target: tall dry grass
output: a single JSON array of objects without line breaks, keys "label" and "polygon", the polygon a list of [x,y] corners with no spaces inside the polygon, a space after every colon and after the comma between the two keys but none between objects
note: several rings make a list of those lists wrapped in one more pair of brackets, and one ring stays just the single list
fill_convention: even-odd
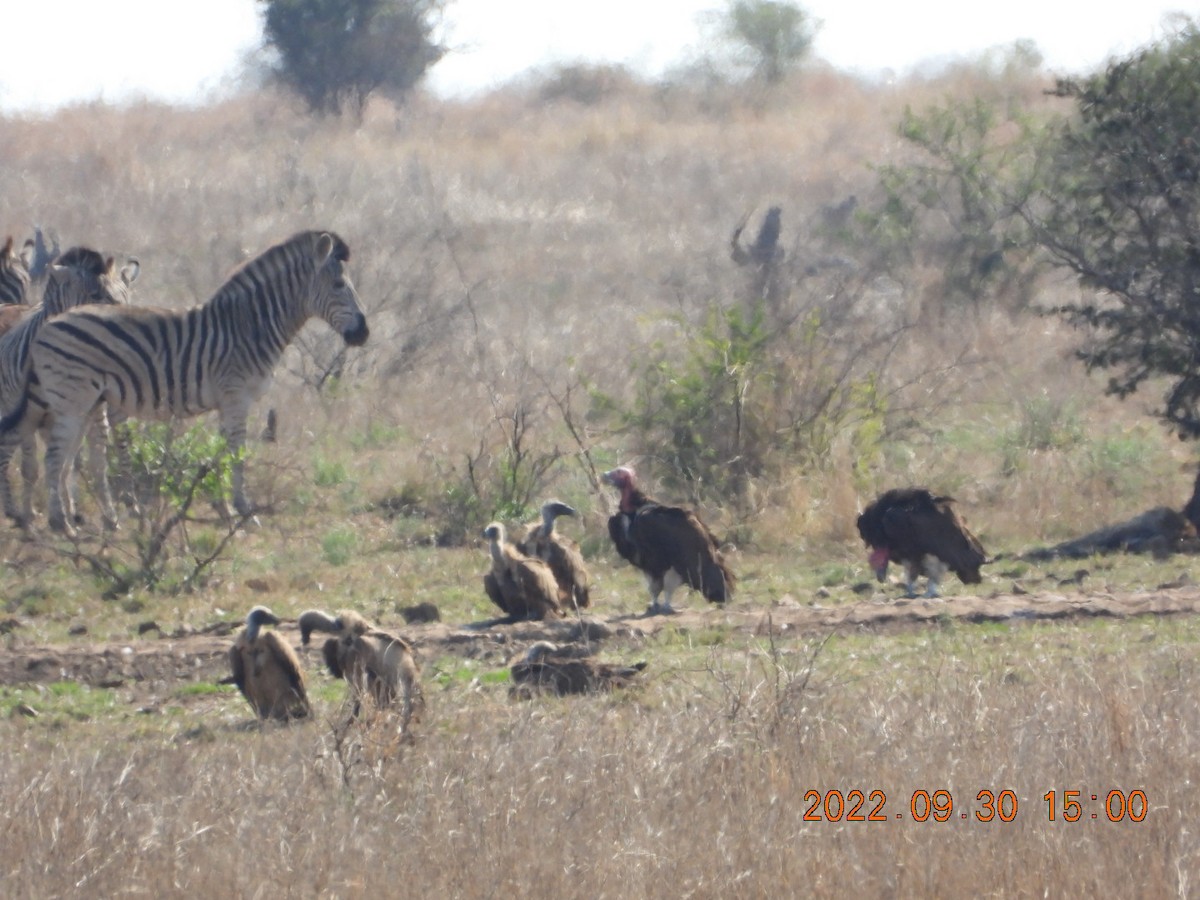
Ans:
[{"label": "tall dry grass", "polygon": [[[1198,675],[1193,632],[1128,624],[1114,629],[1060,627],[891,637],[881,635],[714,650],[680,664],[656,656],[651,684],[634,694],[509,705],[502,686],[436,695],[413,743],[397,742],[391,719],[361,731],[340,732],[331,707],[313,724],[249,731],[226,723],[174,733],[147,726],[137,738],[110,734],[108,725],[76,726],[89,739],[67,741],[11,723],[0,725],[0,858],[8,896],[191,895],[367,896],[402,892],[474,897],[519,893],[535,896],[943,896],[1189,896],[1200,873],[1200,850],[1192,826],[1197,795],[1200,716],[1190,697]],[[858,811],[886,813],[886,821],[828,821],[806,792],[883,791]],[[1102,801],[1109,790],[1145,792],[1145,821],[1108,821]],[[956,806],[949,821],[914,821],[910,800],[921,791],[950,791]],[[1018,804],[1011,822],[978,820],[980,791],[1014,791]],[[1063,821],[1063,792],[1077,790],[1085,805],[1083,821]],[[1059,792],[1053,823],[1043,795]]]}]

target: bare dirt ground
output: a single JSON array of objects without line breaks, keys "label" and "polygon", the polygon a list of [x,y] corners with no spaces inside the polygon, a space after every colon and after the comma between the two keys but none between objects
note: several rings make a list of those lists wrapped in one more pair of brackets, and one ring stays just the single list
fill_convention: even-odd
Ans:
[{"label": "bare dirt ground", "polygon": [[[1187,586],[1126,593],[1040,593],[917,599],[867,600],[834,606],[801,603],[786,597],[769,607],[732,605],[726,609],[692,603],[673,616],[593,615],[556,621],[510,623],[491,621],[460,625],[437,622],[396,628],[417,645],[424,659],[450,654],[482,660],[499,668],[534,641],[590,642],[598,649],[610,644],[635,647],[663,628],[682,630],[724,630],[748,636],[788,638],[822,634],[833,628],[887,632],[917,629],[957,620],[967,622],[1009,622],[1195,614],[1200,612],[1200,586]],[[120,688],[132,704],[168,694],[183,682],[214,682],[228,674],[226,655],[236,627],[224,622],[193,633],[164,634],[153,628],[126,642],[91,642],[85,637],[68,644],[37,646],[21,644],[19,622],[8,620],[9,646],[0,651],[0,685],[44,684],[68,679],[95,687]],[[312,669],[321,668],[319,648],[302,651]],[[297,647],[300,641],[293,622],[281,627]]]}]

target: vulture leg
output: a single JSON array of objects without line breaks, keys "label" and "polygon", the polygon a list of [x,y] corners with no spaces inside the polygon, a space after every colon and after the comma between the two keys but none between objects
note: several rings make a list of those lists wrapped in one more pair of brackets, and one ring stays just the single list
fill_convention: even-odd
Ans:
[{"label": "vulture leg", "polygon": [[664,575],[661,582],[661,589],[664,596],[663,602],[657,605],[656,611],[660,613],[669,615],[677,612],[670,603],[674,592],[684,583],[682,577],[673,569],[669,569]]},{"label": "vulture leg", "polygon": [[939,582],[948,570],[948,567],[940,560],[930,555],[925,557],[925,570],[927,574],[928,582],[927,589],[924,596],[927,598],[936,598],[940,597],[939,588]]},{"label": "vulture leg", "polygon": [[920,562],[906,562],[905,567],[905,576],[906,596],[911,599],[917,597],[916,586],[916,581],[920,574],[921,570]]},{"label": "vulture leg", "polygon": [[647,586],[650,594],[651,602],[647,612],[648,616],[660,613],[660,606],[658,600],[659,596],[663,590],[663,580],[647,574]]}]

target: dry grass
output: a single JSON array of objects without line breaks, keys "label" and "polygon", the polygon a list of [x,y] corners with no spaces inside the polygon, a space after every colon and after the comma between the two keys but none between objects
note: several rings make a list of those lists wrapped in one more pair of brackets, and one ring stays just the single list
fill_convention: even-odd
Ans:
[{"label": "dry grass", "polygon": [[[510,892],[608,897],[866,893],[879,896],[1188,895],[1197,871],[1197,846],[1188,824],[1196,801],[1200,716],[1190,698],[1197,675],[1195,625],[1145,625],[959,630],[913,636],[864,635],[809,642],[655,656],[653,682],[640,691],[607,698],[508,704],[503,685],[446,689],[431,696],[431,712],[412,744],[397,741],[388,720],[349,735],[338,732],[336,704],[316,723],[248,731],[228,719],[183,730],[179,721],[138,734],[101,722],[73,727],[74,739],[13,723],[3,728],[0,815],[6,890],[15,896],[151,894],[358,896],[396,890],[471,897]],[[886,822],[808,821],[808,791],[886,792]],[[1144,791],[1150,810],[1141,823],[1107,821],[1101,801],[1109,790]],[[909,800],[919,790],[951,792],[956,807],[950,822],[913,821]],[[1088,815],[1076,824],[1049,820],[1045,793],[1081,790]],[[982,790],[1015,792],[1018,804],[1013,822],[977,820]]]},{"label": "dry grass", "polygon": [[[649,684],[624,696],[510,704],[499,660],[427,660],[431,710],[407,743],[388,720],[346,731],[336,689],[321,683],[319,720],[288,729],[247,727],[247,710],[232,692],[175,703],[164,716],[138,716],[109,694],[40,701],[61,714],[0,720],[0,876],[7,896],[195,895],[348,897],[406,892],[454,896],[740,896],[1189,895],[1200,876],[1194,821],[1200,760],[1195,623],[1163,622],[998,628],[953,626],[915,634],[844,634],[766,645],[720,633],[676,634],[647,646],[613,650],[651,659]],[[208,109],[77,107],[45,120],[0,120],[2,234],[50,226],[64,241],[140,257],[139,302],[181,306],[206,299],[234,265],[300,228],[331,227],[351,243],[353,276],[371,320],[372,338],[332,390],[310,386],[337,346],[318,325],[286,359],[264,404],[281,410],[279,444],[253,448],[247,487],[273,511],[235,544],[198,593],[99,600],[99,586],[54,542],[1,535],[3,608],[12,645],[129,638],[150,618],[166,631],[240,617],[257,601],[290,616],[309,606],[351,606],[390,624],[407,604],[434,601],[448,621],[477,621],[491,614],[478,579],[487,562],[472,540],[491,510],[470,507],[470,476],[498,478],[513,410],[529,414],[528,449],[558,458],[538,487],[584,510],[569,529],[594,561],[597,603],[607,614],[639,611],[646,600],[634,573],[611,565],[603,530],[611,499],[592,481],[593,469],[631,460],[637,442],[591,412],[585,385],[628,398],[631,367],[743,287],[726,242],[745,212],[784,205],[784,244],[794,259],[824,251],[818,236],[823,207],[874,192],[873,167],[905,156],[893,127],[902,110],[977,91],[1042,104],[1039,79],[918,82],[873,88],[821,71],[765,102],[748,104],[731,92],[623,86],[597,105],[537,102],[516,88],[466,104],[373,105],[361,125],[305,119],[275,96],[252,96]],[[991,553],[1061,540],[1159,504],[1182,505],[1194,477],[1192,454],[1157,427],[1138,398],[1118,405],[1069,358],[1076,337],[1053,321],[978,311],[907,331],[886,373],[894,392],[886,441],[867,464],[842,440],[819,466],[780,465],[746,509],[708,505],[707,517],[738,540],[739,603],[849,602],[866,572],[852,516],[878,489],[916,481],[953,493]],[[1044,793],[1145,790],[1151,810],[1143,823],[1095,821],[1048,823]],[[1021,806],[1014,823],[911,822],[907,801],[915,791],[945,789],[970,814],[979,790],[1014,790]],[[1125,590],[1198,576],[1191,561],[1090,562],[1086,590]],[[888,822],[805,821],[807,790],[886,791]],[[1020,581],[1061,590],[1079,563],[992,568],[981,595]],[[919,312],[935,276],[911,272],[898,302]],[[656,489],[671,473],[651,453],[636,460]],[[401,493],[414,501],[405,515],[386,516],[377,504]],[[572,434],[558,403],[571,387]],[[1048,279],[1043,301],[1073,288]]]}]

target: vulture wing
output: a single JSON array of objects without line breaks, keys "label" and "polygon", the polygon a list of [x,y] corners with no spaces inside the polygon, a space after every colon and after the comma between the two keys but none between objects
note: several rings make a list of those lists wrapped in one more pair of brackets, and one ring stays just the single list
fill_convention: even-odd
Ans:
[{"label": "vulture wing", "polygon": [[918,560],[927,554],[933,555],[948,565],[964,583],[977,583],[981,582],[980,567],[986,560],[986,555],[979,541],[969,530],[954,509],[952,497],[931,497],[927,492],[925,497],[901,506],[893,506],[883,511],[880,521],[882,532],[896,559]]},{"label": "vulture wing", "polygon": [[529,616],[535,618],[543,618],[548,614],[557,615],[560,611],[558,603],[558,585],[548,564],[539,559],[528,557],[514,558],[511,564],[513,576],[520,590]]},{"label": "vulture wing", "polygon": [[634,515],[626,513],[619,512],[608,519],[608,528],[611,539],[620,556],[637,568],[642,568],[637,547],[631,539],[630,533]]},{"label": "vulture wing", "polygon": [[279,683],[272,686],[275,693],[274,704],[277,710],[282,711],[285,717],[302,717],[308,713],[308,703],[303,674],[294,651],[277,632],[271,631],[260,634],[258,638],[260,649],[271,661],[264,668],[264,676],[273,679],[279,679]]},{"label": "vulture wing", "polygon": [[674,569],[685,582],[712,602],[725,602],[731,594],[736,579],[720,554],[716,539],[693,511],[677,507],[649,504],[640,508],[633,517],[629,530],[629,539],[640,562],[636,564],[653,577],[660,578],[669,570]]},{"label": "vulture wing", "polygon": [[243,655],[243,645],[239,640],[230,648],[229,655],[229,660],[232,673],[232,680],[242,694],[246,696],[246,670]]},{"label": "vulture wing", "polygon": [[557,536],[540,544],[537,555],[549,565],[560,590],[559,601],[568,606],[573,605],[583,608],[589,606],[589,580],[586,566],[578,546],[573,540],[561,536]]}]

